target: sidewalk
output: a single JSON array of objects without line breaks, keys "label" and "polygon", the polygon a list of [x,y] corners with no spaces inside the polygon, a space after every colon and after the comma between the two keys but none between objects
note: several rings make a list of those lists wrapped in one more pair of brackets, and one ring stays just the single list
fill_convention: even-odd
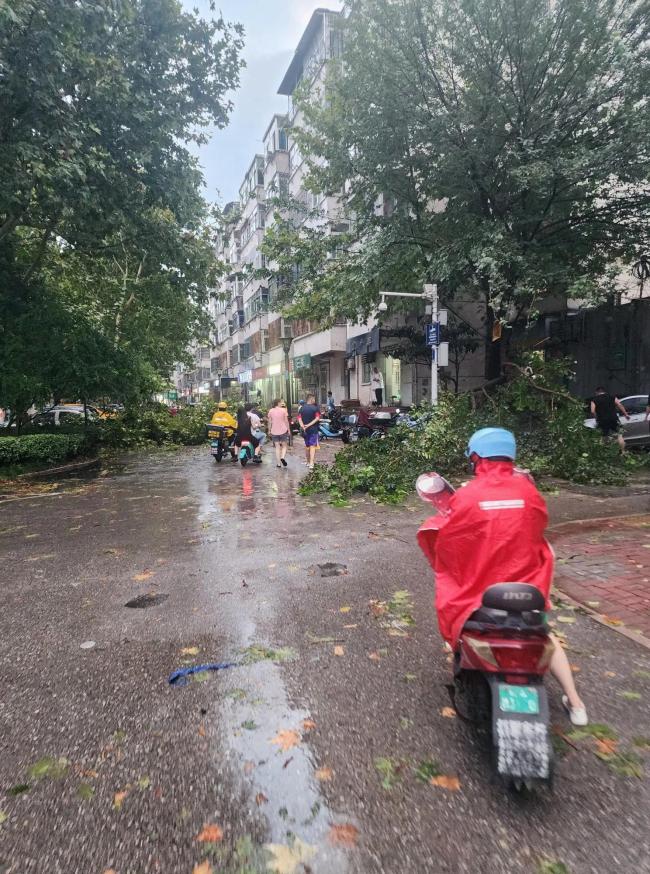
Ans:
[{"label": "sidewalk", "polygon": [[587,520],[560,524],[551,529],[550,537],[557,556],[555,585],[561,591],[600,614],[608,624],[641,633],[650,641],[650,515],[642,514],[617,518]]}]

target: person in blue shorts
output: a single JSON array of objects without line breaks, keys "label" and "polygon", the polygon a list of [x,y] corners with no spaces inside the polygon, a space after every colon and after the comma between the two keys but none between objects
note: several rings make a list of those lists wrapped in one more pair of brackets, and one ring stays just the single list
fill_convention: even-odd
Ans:
[{"label": "person in blue shorts", "polygon": [[321,416],[320,409],[316,404],[316,400],[314,395],[308,395],[305,403],[301,408],[298,417],[298,421],[302,430],[306,449],[306,460],[309,470],[313,470],[316,450],[319,445],[319,421]]}]

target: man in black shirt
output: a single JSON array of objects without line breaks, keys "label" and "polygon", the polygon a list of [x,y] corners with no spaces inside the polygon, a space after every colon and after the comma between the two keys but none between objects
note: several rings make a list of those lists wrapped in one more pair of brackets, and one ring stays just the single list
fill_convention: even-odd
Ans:
[{"label": "man in black shirt", "polygon": [[618,398],[606,392],[605,387],[599,386],[591,403],[591,411],[596,420],[596,424],[605,439],[615,435],[622,453],[625,449],[625,444],[623,436],[620,432],[620,424],[617,409],[629,420],[629,415]]}]

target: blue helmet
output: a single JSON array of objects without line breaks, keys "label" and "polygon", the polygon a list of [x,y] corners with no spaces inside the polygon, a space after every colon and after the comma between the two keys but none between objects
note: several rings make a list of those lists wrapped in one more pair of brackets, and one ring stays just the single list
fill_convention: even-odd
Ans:
[{"label": "blue helmet", "polygon": [[304,399],[299,399],[298,401],[298,405],[301,406],[305,404],[305,403]]},{"label": "blue helmet", "polygon": [[475,432],[471,437],[465,454],[468,458],[474,453],[482,458],[505,457],[514,461],[516,457],[516,441],[513,433],[503,428],[484,428]]}]

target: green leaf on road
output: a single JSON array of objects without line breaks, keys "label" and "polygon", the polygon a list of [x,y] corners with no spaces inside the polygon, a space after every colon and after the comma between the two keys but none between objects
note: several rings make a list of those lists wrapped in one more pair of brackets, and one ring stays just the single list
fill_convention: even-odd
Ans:
[{"label": "green leaf on road", "polygon": [[137,784],[140,789],[145,790],[150,787],[151,781],[148,776],[144,776],[138,779]]},{"label": "green leaf on road", "polygon": [[8,815],[5,811],[1,810],[0,811],[0,825],[1,825],[8,819]]},{"label": "green leaf on road", "polygon": [[638,671],[634,671],[632,676],[642,679],[650,679],[650,671],[644,670],[636,670]]},{"label": "green leaf on road", "polygon": [[28,791],[31,787],[31,785],[27,783],[23,783],[21,784],[17,784],[11,787],[6,793],[11,796],[16,796]]},{"label": "green leaf on road", "polygon": [[620,697],[621,697],[627,700],[641,700],[642,696],[640,692],[626,690],[619,693]]},{"label": "green leaf on road", "polygon": [[83,783],[79,785],[77,792],[80,798],[85,801],[93,798],[95,791],[93,787],[88,784]]},{"label": "green leaf on road", "polygon": [[422,760],[415,769],[415,775],[418,780],[424,783],[429,783],[432,777],[440,776],[442,773],[439,763],[435,760]]},{"label": "green leaf on road", "polygon": [[252,720],[247,720],[241,723],[241,727],[247,730],[251,731],[257,729],[257,724]]},{"label": "green leaf on road", "polygon": [[580,740],[588,737],[592,737],[599,740],[618,740],[618,734],[612,728],[605,724],[594,723],[587,726],[574,729],[566,735],[572,740]]},{"label": "green leaf on road", "polygon": [[69,765],[68,759],[61,757],[57,759],[49,757],[45,757],[37,762],[28,769],[28,773],[31,778],[36,780],[47,777],[53,779],[57,779],[65,775]]},{"label": "green leaf on road", "polygon": [[240,688],[235,688],[225,693],[225,698],[230,698],[235,701],[242,701],[246,699],[247,694],[245,690]]},{"label": "green leaf on road", "polygon": [[559,861],[545,858],[538,861],[537,874],[570,874],[570,871],[566,865]]},{"label": "green leaf on road", "polygon": [[597,752],[596,756],[603,761],[614,771],[621,776],[628,777],[642,778],[644,773],[642,760],[638,754],[632,751],[620,751],[610,754]]},{"label": "green leaf on road", "polygon": [[263,661],[282,662],[297,660],[297,654],[293,648],[286,647],[275,649],[270,648],[259,645],[251,645],[242,651],[244,664],[251,664]]},{"label": "green leaf on road", "polygon": [[642,736],[637,736],[632,739],[632,744],[635,746],[647,751],[650,751],[650,737]]},{"label": "green leaf on road", "polygon": [[381,784],[384,789],[388,790],[392,789],[395,784],[399,779],[398,768],[398,764],[392,759],[388,757],[377,757],[374,761],[374,766],[381,778]]}]

